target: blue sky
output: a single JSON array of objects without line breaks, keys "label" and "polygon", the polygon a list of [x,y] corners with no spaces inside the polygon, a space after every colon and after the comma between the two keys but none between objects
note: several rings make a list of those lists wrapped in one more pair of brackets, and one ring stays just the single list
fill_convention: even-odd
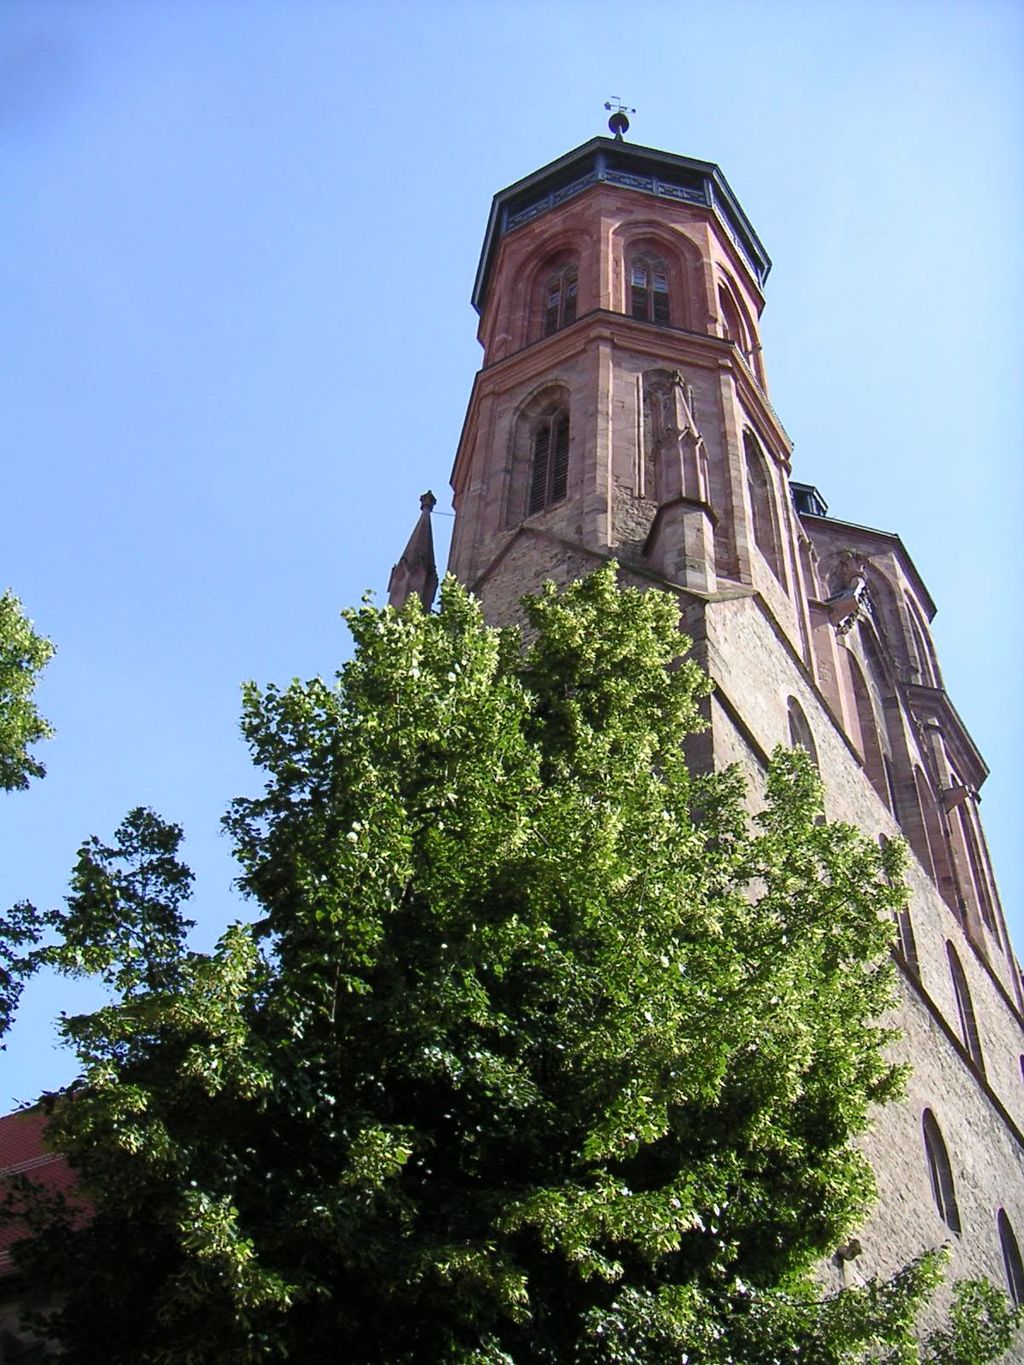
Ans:
[{"label": "blue sky", "polygon": [[[337,612],[371,587],[381,593],[429,485],[448,509],[448,475],[479,354],[469,296],[492,193],[604,129],[603,101],[614,92],[636,107],[633,140],[719,163],[774,259],[762,331],[771,397],[795,443],[794,476],[819,485],[836,517],[899,532],[940,607],[934,628],[948,690],[992,768],[981,808],[1017,945],[1024,945],[1024,865],[1018,841],[1016,776],[1024,767],[1020,706],[1020,358],[1024,13],[1013,3],[647,3],[303,3],[6,0],[0,20],[0,127],[8,195],[0,237],[5,317],[0,403],[5,490],[0,586],[9,583],[59,649],[39,696],[59,735],[44,751],[50,774],[29,793],[0,797],[0,901],[59,902],[79,843],[92,832],[106,838],[131,806],[147,803],[187,828],[186,855],[198,873],[196,942],[205,947],[245,908],[232,891],[233,866],[218,821],[230,798],[258,785],[238,735],[239,683],[332,673],[348,646]],[[88,988],[40,980],[0,1065],[0,1107],[71,1079],[71,1062],[54,1050],[51,1017],[90,1000]]]}]

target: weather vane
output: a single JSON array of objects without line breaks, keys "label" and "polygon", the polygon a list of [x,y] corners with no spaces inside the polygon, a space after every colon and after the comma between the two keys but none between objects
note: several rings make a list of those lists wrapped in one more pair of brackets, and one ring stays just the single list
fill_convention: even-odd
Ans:
[{"label": "weather vane", "polygon": [[604,102],[604,110],[613,111],[608,121],[608,125],[616,140],[623,140],[625,132],[630,128],[628,114],[636,114],[636,109],[628,108],[620,101],[618,96],[614,95]]}]

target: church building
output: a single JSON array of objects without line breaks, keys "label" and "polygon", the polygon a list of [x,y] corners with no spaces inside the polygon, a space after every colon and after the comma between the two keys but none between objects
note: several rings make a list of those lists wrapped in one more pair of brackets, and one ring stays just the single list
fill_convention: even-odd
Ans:
[{"label": "church building", "polygon": [[[909,844],[909,906],[897,926],[899,1058],[913,1063],[905,1100],[881,1111],[862,1145],[877,1172],[877,1210],[834,1263],[839,1283],[887,1273],[927,1247],[950,1243],[952,1277],[985,1276],[1024,1302],[1024,995],[979,820],[978,796],[987,768],[945,688],[929,629],[936,606],[899,536],[834,517],[815,486],[791,480],[791,441],[769,398],[759,328],[770,258],[718,165],[627,143],[624,113],[609,121],[615,137],[596,137],[495,195],[473,291],[484,361],[474,383],[452,476],[455,517],[449,569],[478,596],[494,624],[518,619],[520,598],[549,579],[564,584],[615,558],[625,581],[674,591],[697,658],[716,684],[694,760],[707,770],[738,763],[755,792],[777,744],[805,746],[823,777],[827,814],[881,840],[902,836]],[[392,601],[435,590],[427,497],[416,532],[392,579]]]}]

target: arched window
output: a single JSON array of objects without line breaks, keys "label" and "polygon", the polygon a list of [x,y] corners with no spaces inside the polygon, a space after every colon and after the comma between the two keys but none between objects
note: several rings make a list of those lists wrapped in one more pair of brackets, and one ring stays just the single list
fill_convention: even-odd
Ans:
[{"label": "arched window", "polygon": [[563,407],[554,407],[539,418],[534,429],[532,444],[532,460],[528,502],[528,515],[565,498],[567,490],[569,443],[569,414]]},{"label": "arched window", "polygon": [[668,268],[663,260],[649,252],[643,252],[633,257],[630,268],[630,313],[633,318],[665,325],[670,322],[669,284]]},{"label": "arched window", "polygon": [[563,265],[545,279],[543,287],[543,335],[548,336],[575,321],[577,314],[578,268],[574,261]]},{"label": "arched window", "polygon": [[[911,913],[908,908],[893,913],[897,931],[896,949],[907,968],[915,977],[920,977],[920,967]],[[886,835],[880,834],[878,841],[884,853],[890,842]]]},{"label": "arched window", "polygon": [[942,686],[936,657],[923,616],[910,595],[904,595],[911,628],[911,634],[918,663],[918,682],[929,687]]},{"label": "arched window", "polygon": [[[972,809],[965,803],[957,807],[950,815],[950,820],[957,823],[968,860],[975,899],[984,921],[990,932],[998,938],[997,922],[985,868],[983,864]],[[952,785],[963,785],[958,775],[951,773],[950,781]]]},{"label": "arched window", "polygon": [[792,696],[788,698],[787,707],[789,738],[791,747],[803,747],[806,751],[817,768],[818,762],[816,748],[810,726],[805,714],[796,699]]},{"label": "arched window", "polygon": [[721,286],[718,291],[719,307],[723,331],[726,339],[736,343],[745,356],[749,350],[749,340],[738,307],[727,289]]},{"label": "arched window", "polygon": [[908,831],[912,844],[946,902],[962,921],[964,911],[951,869],[947,839],[942,825],[939,809],[927,780],[921,768],[915,764],[914,775],[920,819],[920,828]]},{"label": "arched window", "polygon": [[1010,1297],[1015,1307],[1021,1307],[1024,1302],[1024,1266],[1018,1244],[1009,1219],[1004,1209],[999,1209],[997,1216],[997,1223]]},{"label": "arched window", "polygon": [[897,948],[907,967],[916,977],[920,977],[920,967],[910,910],[905,909],[898,912],[896,917],[897,929]]},{"label": "arched window", "polygon": [[509,438],[503,493],[505,524],[508,529],[517,526],[527,517],[566,497],[568,489],[568,459],[570,435],[571,392],[567,384],[557,378],[536,388],[527,396],[514,415],[508,434]]},{"label": "arched window", "polygon": [[952,1173],[945,1144],[937,1122],[931,1110],[926,1108],[922,1117],[922,1129],[927,1165],[933,1196],[937,1210],[950,1230],[959,1235],[961,1231],[961,1223],[955,1195]]},{"label": "arched window", "polygon": [[738,303],[730,288],[720,284],[718,290],[719,313],[723,334],[726,339],[735,343],[760,383],[762,379],[753,331],[743,309]]},{"label": "arched window", "polygon": [[968,1052],[978,1069],[984,1073],[984,1062],[976,1020],[965,974],[955,949],[951,943],[947,941],[947,954],[959,1020],[961,1037]]},{"label": "arched window", "polygon": [[866,773],[880,798],[888,805],[889,793],[877,714],[864,673],[855,655],[848,650],[847,657],[860,737],[860,749]]},{"label": "arched window", "polygon": [[750,502],[755,543],[777,579],[782,580],[781,561],[772,504],[772,495],[767,464],[758,442],[750,431],[744,431],[744,449],[748,494]]}]

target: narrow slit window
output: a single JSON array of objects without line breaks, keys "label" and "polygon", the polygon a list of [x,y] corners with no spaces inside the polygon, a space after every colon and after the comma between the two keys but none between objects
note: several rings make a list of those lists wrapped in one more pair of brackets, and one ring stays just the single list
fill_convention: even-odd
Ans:
[{"label": "narrow slit window", "polygon": [[952,944],[947,941],[947,954],[959,1021],[961,1037],[972,1060],[984,1075],[985,1069],[979,1034],[972,1002],[966,977],[958,955]]},{"label": "narrow slit window", "polygon": [[945,1144],[937,1122],[931,1110],[925,1109],[922,1119],[922,1130],[929,1176],[936,1209],[950,1230],[960,1236],[961,1222],[956,1199],[952,1173]]},{"label": "narrow slit window", "polygon": [[997,1223],[1004,1263],[1009,1294],[1014,1306],[1020,1308],[1024,1303],[1024,1268],[1018,1243],[1007,1215],[1004,1209],[1000,1209],[997,1216]]},{"label": "narrow slit window", "polygon": [[920,969],[915,937],[911,915],[909,910],[900,910],[896,916],[896,920],[898,935],[898,951],[909,969],[915,977],[920,977]]}]

